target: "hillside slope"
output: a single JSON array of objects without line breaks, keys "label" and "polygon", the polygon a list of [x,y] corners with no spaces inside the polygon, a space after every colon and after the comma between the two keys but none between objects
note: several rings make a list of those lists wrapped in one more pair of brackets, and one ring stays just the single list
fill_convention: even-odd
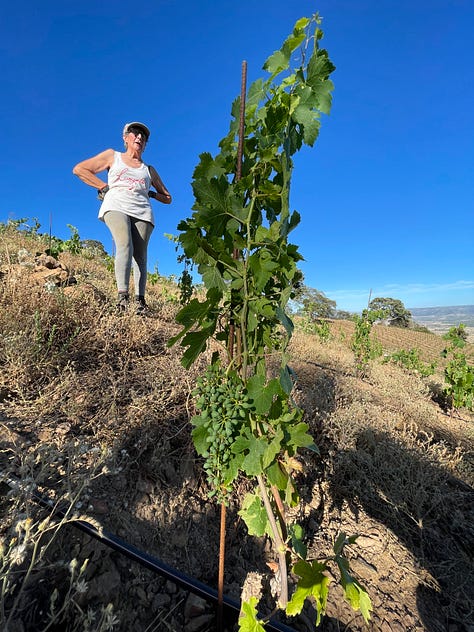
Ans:
[{"label": "hillside slope", "polygon": [[[105,263],[93,257],[63,253],[60,258],[72,285],[56,289],[36,282],[35,243],[24,236],[2,235],[0,277],[0,472],[25,483],[13,493],[7,485],[0,486],[0,533],[4,547],[15,540],[5,573],[13,587],[3,602],[4,613],[12,613],[12,630],[44,630],[51,616],[60,630],[214,630],[214,618],[209,604],[191,605],[187,593],[88,538],[65,523],[42,558],[34,545],[46,513],[28,500],[32,486],[135,546],[212,586],[216,585],[219,524],[218,508],[207,498],[202,466],[192,447],[189,422],[194,410],[190,394],[196,377],[209,359],[204,356],[190,372],[181,368],[179,348],[166,346],[177,329],[173,319],[178,307],[176,287],[165,280],[149,288],[150,317],[115,314],[113,280]],[[459,418],[446,415],[435,401],[441,387],[441,372],[425,380],[391,364],[372,362],[366,380],[357,376],[349,343],[351,323],[334,323],[333,338],[326,343],[297,329],[291,344],[291,364],[298,379],[294,393],[321,453],[302,452],[299,479],[301,503],[291,510],[305,529],[307,546],[318,557],[328,556],[338,531],[361,535],[350,549],[351,566],[372,597],[374,612],[368,627],[341,598],[339,588],[332,589],[321,630],[393,630],[462,632],[471,629],[474,603],[474,416],[463,409]],[[249,537],[236,511],[248,484],[243,480],[233,495],[227,518],[226,593],[238,600],[245,576],[255,571],[268,581],[275,579],[267,564],[276,558],[265,539]],[[387,350],[414,347],[413,331],[382,329],[375,332]],[[427,362],[439,357],[441,337],[415,338]],[[285,621],[296,630],[314,630],[314,612],[306,611],[303,617]],[[21,593],[18,589],[34,550],[37,563]],[[96,621],[89,629],[84,621],[89,611]],[[56,604],[51,615],[51,596],[56,594]]]},{"label": "hillside slope", "polygon": [[474,342],[474,305],[466,305],[462,306],[442,307],[420,308],[414,308],[410,309],[414,320],[418,323],[425,326],[432,331],[441,335],[447,332],[450,327],[457,326],[461,323],[465,325],[471,342]]}]

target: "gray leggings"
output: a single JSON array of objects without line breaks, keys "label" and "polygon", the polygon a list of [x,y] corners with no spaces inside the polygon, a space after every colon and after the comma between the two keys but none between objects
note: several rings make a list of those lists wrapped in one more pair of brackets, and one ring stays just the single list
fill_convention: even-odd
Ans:
[{"label": "gray leggings", "polygon": [[103,218],[111,233],[116,246],[115,269],[115,274],[118,292],[129,292],[130,275],[133,259],[134,286],[136,295],[144,296],[147,278],[147,249],[149,240],[154,227],[151,223],[131,217],[121,212],[113,211],[108,211]]}]

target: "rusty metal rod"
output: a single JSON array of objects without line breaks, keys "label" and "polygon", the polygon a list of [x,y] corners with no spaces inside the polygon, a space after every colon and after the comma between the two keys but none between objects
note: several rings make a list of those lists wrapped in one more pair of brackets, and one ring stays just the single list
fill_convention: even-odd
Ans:
[{"label": "rusty metal rod", "polygon": [[[242,171],[243,149],[245,126],[246,83],[247,81],[247,60],[242,60],[241,79],[241,90],[240,99],[239,122],[238,142],[235,181],[238,182],[241,178]],[[229,327],[229,332],[228,351],[230,359],[234,358],[235,333],[235,325],[232,318]],[[239,257],[239,250],[234,247],[233,254],[233,258],[236,259]]]},{"label": "rusty metal rod", "polygon": [[223,614],[224,592],[224,580],[225,558],[226,519],[226,506],[224,502],[221,502],[220,511],[220,527],[219,550],[218,586],[217,626],[217,632],[223,632]]},{"label": "rusty metal rod", "polygon": [[246,94],[247,68],[247,63],[245,60],[242,62],[241,81],[240,112],[239,123],[239,134],[237,154],[236,177],[236,181],[241,180],[242,168],[243,150],[243,146],[245,127],[245,116]]},{"label": "rusty metal rod", "polygon": [[[217,628],[218,632],[222,632],[222,602],[224,590],[225,547],[225,540],[226,528],[225,524],[226,516],[226,508],[223,502],[221,504],[220,527],[219,561],[218,584],[218,595]],[[241,179],[242,167],[243,145],[245,128],[245,111],[246,91],[247,69],[247,61],[242,61],[239,128],[236,171],[235,180],[237,182]],[[234,321],[231,313],[231,319],[229,325],[228,352],[231,361],[234,356],[234,351],[236,334]],[[241,353],[240,344],[240,336],[237,335],[237,356],[239,359]],[[234,248],[233,253],[233,258],[236,259],[240,256],[238,249]]]}]

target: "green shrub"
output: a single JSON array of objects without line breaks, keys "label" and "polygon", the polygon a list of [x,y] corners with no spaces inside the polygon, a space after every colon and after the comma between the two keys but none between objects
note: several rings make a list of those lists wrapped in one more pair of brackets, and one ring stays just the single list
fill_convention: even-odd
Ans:
[{"label": "green shrub", "polygon": [[413,348],[408,350],[401,349],[389,355],[384,359],[384,363],[391,362],[406,369],[411,372],[418,373],[426,377],[433,374],[436,367],[436,363],[425,364],[420,360],[418,348]]}]

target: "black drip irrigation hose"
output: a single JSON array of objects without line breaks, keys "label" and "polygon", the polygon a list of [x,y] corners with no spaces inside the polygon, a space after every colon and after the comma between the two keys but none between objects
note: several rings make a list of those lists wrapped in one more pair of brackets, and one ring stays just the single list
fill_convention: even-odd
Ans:
[{"label": "black drip irrigation hose", "polygon": [[[147,553],[142,551],[105,530],[98,530],[94,525],[83,520],[74,520],[70,524],[83,532],[133,561],[171,581],[171,582],[209,602],[217,604],[218,600],[217,590],[175,569]],[[34,490],[30,492],[32,500],[38,505],[52,510],[53,514],[59,518],[66,518],[66,512],[53,505],[52,501]],[[240,610],[240,603],[224,595],[223,602],[226,621],[230,623],[236,623]],[[271,620],[265,624],[265,629],[271,632],[296,632],[293,628],[279,622]],[[10,487],[16,489],[21,488],[21,482],[0,472],[0,481],[4,482]]]}]

